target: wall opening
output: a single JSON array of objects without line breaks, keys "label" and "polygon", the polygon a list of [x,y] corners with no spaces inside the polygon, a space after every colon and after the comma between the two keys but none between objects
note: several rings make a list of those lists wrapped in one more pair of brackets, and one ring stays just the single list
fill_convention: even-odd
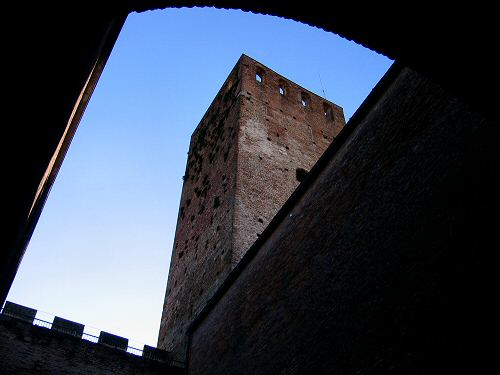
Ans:
[{"label": "wall opening", "polygon": [[308,173],[308,171],[306,169],[302,168],[297,168],[296,171],[296,178],[299,183],[303,181],[306,177]]},{"label": "wall opening", "polygon": [[310,102],[309,95],[305,93],[301,93],[301,104],[303,108],[305,108],[309,107]]},{"label": "wall opening", "polygon": [[264,77],[264,70],[262,68],[258,67],[257,66],[256,71],[255,78],[257,83],[263,83]]},{"label": "wall opening", "polygon": [[282,96],[286,96],[287,92],[286,88],[286,84],[282,81],[280,81],[279,84],[279,94]]},{"label": "wall opening", "polygon": [[331,120],[333,120],[333,111],[331,105],[324,103],[323,106],[324,114],[326,119]]}]

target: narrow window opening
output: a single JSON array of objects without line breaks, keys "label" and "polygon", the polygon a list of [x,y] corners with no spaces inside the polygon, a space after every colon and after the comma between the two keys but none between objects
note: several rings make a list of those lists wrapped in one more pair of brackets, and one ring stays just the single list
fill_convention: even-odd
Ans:
[{"label": "narrow window opening", "polygon": [[298,182],[302,182],[304,180],[308,173],[308,171],[302,168],[297,168],[296,171],[296,178]]},{"label": "narrow window opening", "polygon": [[214,198],[213,207],[215,209],[217,209],[220,205],[220,199],[218,196]]},{"label": "narrow window opening", "polygon": [[256,73],[255,78],[258,83],[262,83],[263,81],[264,75],[264,71],[259,67],[256,68]]},{"label": "narrow window opening", "polygon": [[281,80],[280,79],[278,83],[279,85],[279,90],[280,96],[286,96],[287,94],[287,90],[285,81]]},{"label": "narrow window opening", "polygon": [[325,118],[329,120],[331,120],[333,119],[333,115],[332,108],[329,104],[325,103],[323,105]]},{"label": "narrow window opening", "polygon": [[309,106],[309,98],[307,94],[303,93],[301,95],[301,103],[303,108],[305,108]]}]

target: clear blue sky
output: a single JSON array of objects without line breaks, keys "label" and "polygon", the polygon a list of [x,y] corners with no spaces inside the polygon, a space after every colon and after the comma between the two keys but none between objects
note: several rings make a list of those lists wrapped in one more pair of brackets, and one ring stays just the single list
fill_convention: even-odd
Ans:
[{"label": "clear blue sky", "polygon": [[324,90],[328,99],[343,107],[348,120],[391,64],[389,59],[330,33],[292,21],[248,12],[206,9],[174,9],[129,15],[82,120],[41,216],[9,295],[9,300],[151,345],[156,345],[182,184],[190,136],[239,57],[244,53],[300,85],[320,95]]}]

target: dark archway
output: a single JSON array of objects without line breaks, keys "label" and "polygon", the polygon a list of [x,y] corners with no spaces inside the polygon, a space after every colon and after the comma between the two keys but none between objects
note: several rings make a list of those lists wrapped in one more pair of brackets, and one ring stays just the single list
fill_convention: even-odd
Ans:
[{"label": "dark archway", "polygon": [[490,88],[498,85],[498,70],[494,67],[493,48],[495,44],[493,11],[477,4],[473,7],[436,9],[430,4],[415,3],[403,8],[375,5],[360,8],[358,4],[332,3],[328,9],[322,1],[288,4],[276,1],[130,1],[106,7],[92,6],[91,2],[82,2],[66,6],[8,6],[5,12],[18,19],[4,34],[9,35],[4,48],[7,64],[4,86],[8,95],[5,117],[10,119],[3,138],[4,179],[7,223],[0,261],[0,291],[2,302],[7,294],[60,165],[95,85],[128,13],[139,12],[168,7],[197,6],[213,6],[221,8],[234,8],[289,18],[331,31],[381,53],[422,73],[461,97],[475,109],[488,117],[493,118],[493,99]]}]

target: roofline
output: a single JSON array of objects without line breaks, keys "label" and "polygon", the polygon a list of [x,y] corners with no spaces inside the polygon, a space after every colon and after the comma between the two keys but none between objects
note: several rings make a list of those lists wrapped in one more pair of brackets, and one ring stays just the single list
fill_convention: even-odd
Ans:
[{"label": "roofline", "polygon": [[243,52],[237,63],[237,66],[241,61],[243,57],[245,57],[253,61],[264,68],[272,72],[281,78],[297,86],[302,90],[317,97],[326,102],[338,108],[343,111],[343,107],[342,107],[318,94],[311,91],[305,88],[301,85],[290,79],[278,73],[274,70],[265,65],[257,60],[249,56],[244,53]]}]

